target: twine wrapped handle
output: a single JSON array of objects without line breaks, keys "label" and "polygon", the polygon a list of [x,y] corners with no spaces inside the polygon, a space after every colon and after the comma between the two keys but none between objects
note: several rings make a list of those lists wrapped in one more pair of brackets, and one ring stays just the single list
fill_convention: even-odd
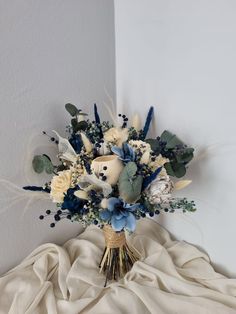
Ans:
[{"label": "twine wrapped handle", "polygon": [[103,272],[106,276],[105,282],[104,286],[106,286],[108,280],[116,280],[124,276],[132,267],[135,262],[139,259],[140,255],[135,249],[130,247],[127,242],[124,231],[119,232],[115,232],[110,225],[106,224],[103,228],[103,232],[104,234],[106,247],[105,247],[101,261],[99,266],[100,268],[100,272]]},{"label": "twine wrapped handle", "polygon": [[105,239],[106,247],[109,248],[119,248],[123,247],[126,243],[126,239],[124,231],[119,232],[115,232],[110,225],[105,225],[103,229]]}]

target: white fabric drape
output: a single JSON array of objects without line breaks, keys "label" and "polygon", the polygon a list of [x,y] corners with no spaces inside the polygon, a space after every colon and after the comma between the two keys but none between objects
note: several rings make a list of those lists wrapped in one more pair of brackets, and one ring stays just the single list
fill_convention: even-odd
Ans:
[{"label": "white fabric drape", "polygon": [[130,238],[131,243],[143,254],[143,260],[136,262],[131,271],[121,281],[111,283],[104,289],[104,276],[99,273],[98,266],[104,246],[104,238],[101,230],[94,226],[88,227],[78,238],[68,241],[63,247],[53,244],[45,244],[39,247],[18,266],[0,278],[0,313],[21,314],[54,314],[58,313],[73,314],[83,313],[96,314],[109,314],[113,313],[122,314],[168,313],[191,314],[225,314],[236,313],[236,279],[229,279],[215,271],[210,264],[208,256],[193,246],[183,242],[173,241],[168,232],[152,220],[146,219],[140,221],[135,232]]}]

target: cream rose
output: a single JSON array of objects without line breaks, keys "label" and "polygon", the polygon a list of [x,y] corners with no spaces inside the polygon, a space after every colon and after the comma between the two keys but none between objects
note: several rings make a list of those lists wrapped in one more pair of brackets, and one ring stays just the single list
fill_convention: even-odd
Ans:
[{"label": "cream rose", "polygon": [[58,171],[58,175],[54,176],[51,182],[51,189],[50,196],[55,203],[62,203],[64,199],[64,193],[70,188],[71,184],[71,179],[72,177],[71,170],[67,170],[59,172]]},{"label": "cream rose", "polygon": [[107,142],[117,146],[121,147],[123,143],[127,141],[128,137],[128,129],[126,128],[118,128],[112,127],[114,128],[111,128],[107,131],[104,134],[104,140]]}]

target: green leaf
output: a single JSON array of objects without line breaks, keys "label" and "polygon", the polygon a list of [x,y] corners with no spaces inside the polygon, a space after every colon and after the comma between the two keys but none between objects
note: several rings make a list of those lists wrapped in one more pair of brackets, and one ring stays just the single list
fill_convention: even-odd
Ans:
[{"label": "green leaf", "polygon": [[71,119],[71,123],[72,127],[74,133],[78,132],[78,126],[77,128],[78,122],[76,118],[72,118],[74,119]]},{"label": "green leaf", "polygon": [[161,140],[166,142],[167,143],[166,146],[167,149],[171,149],[175,148],[176,145],[182,145],[184,144],[177,136],[166,130],[162,133],[161,138]]},{"label": "green leaf", "polygon": [[49,174],[52,174],[54,170],[54,167],[50,159],[47,155],[37,155],[35,156],[34,157],[32,163],[33,168],[36,173],[42,173],[44,171]]},{"label": "green leaf", "polygon": [[178,162],[183,163],[188,163],[192,160],[194,156],[193,151],[194,153],[194,149],[192,148],[186,148],[183,152],[183,153],[179,155],[180,154],[176,154],[176,158]]},{"label": "green leaf", "polygon": [[73,118],[71,121],[72,128],[74,133],[77,133],[79,131],[85,131],[87,129],[88,125],[89,124],[85,121],[82,121],[78,122],[76,118]]},{"label": "green leaf", "polygon": [[42,173],[44,170],[44,161],[41,155],[37,155],[35,156],[34,157],[32,163],[33,168],[36,173]]},{"label": "green leaf", "polygon": [[65,108],[72,117],[73,117],[79,114],[81,110],[78,110],[76,106],[70,103],[67,103],[65,106]]},{"label": "green leaf", "polygon": [[120,176],[118,186],[120,195],[123,200],[128,203],[132,203],[136,202],[139,198],[141,194],[142,185],[143,179],[140,175],[136,176],[137,168],[136,164],[133,162],[129,162],[125,167],[122,172]]},{"label": "green leaf", "polygon": [[172,162],[168,162],[170,163],[166,163],[164,166],[166,170],[168,175],[179,178],[183,177],[186,173],[186,169],[184,165],[180,163]]},{"label": "green leaf", "polygon": [[161,153],[160,152],[160,148],[159,141],[156,139],[148,139],[144,141],[147,142],[149,144],[150,144],[152,151],[153,151],[157,154]]},{"label": "green leaf", "polygon": [[44,167],[44,169],[47,174],[52,174],[54,170],[54,167],[49,157],[45,155],[41,156],[43,157]]},{"label": "green leaf", "polygon": [[78,130],[86,131],[85,130],[87,129],[88,125],[89,124],[85,121],[82,121],[78,122],[77,126]]},{"label": "green leaf", "polygon": [[135,162],[130,162],[126,165],[124,175],[128,177],[129,178],[133,178],[135,175],[137,171],[137,166]]}]

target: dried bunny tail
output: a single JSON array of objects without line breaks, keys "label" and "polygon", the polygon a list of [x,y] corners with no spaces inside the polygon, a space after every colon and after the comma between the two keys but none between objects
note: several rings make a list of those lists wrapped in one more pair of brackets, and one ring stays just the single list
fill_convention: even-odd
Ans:
[{"label": "dried bunny tail", "polygon": [[[111,105],[109,106],[107,103],[103,102],[104,105],[106,109],[109,114],[112,121],[115,127],[117,127],[119,124],[117,117],[117,112],[116,107],[112,98],[105,87],[104,86],[105,93],[109,100]],[[112,106],[112,110],[111,108]]]},{"label": "dried bunny tail", "polygon": [[225,148],[229,148],[236,149],[236,142],[229,142],[227,143],[217,142],[208,145],[204,147],[195,147],[195,149],[197,152],[195,155],[194,159],[191,162],[191,163],[196,162],[210,156],[215,155],[213,156],[218,156],[221,154],[218,150],[218,152],[213,151],[220,148],[222,152]]},{"label": "dried bunny tail", "polygon": [[179,190],[183,189],[192,183],[192,180],[181,180],[177,181],[174,185],[175,190]]},{"label": "dried bunny tail", "polygon": [[89,153],[92,151],[93,147],[92,143],[91,142],[88,138],[85,133],[81,132],[80,131],[81,138],[85,148],[86,152]]}]

